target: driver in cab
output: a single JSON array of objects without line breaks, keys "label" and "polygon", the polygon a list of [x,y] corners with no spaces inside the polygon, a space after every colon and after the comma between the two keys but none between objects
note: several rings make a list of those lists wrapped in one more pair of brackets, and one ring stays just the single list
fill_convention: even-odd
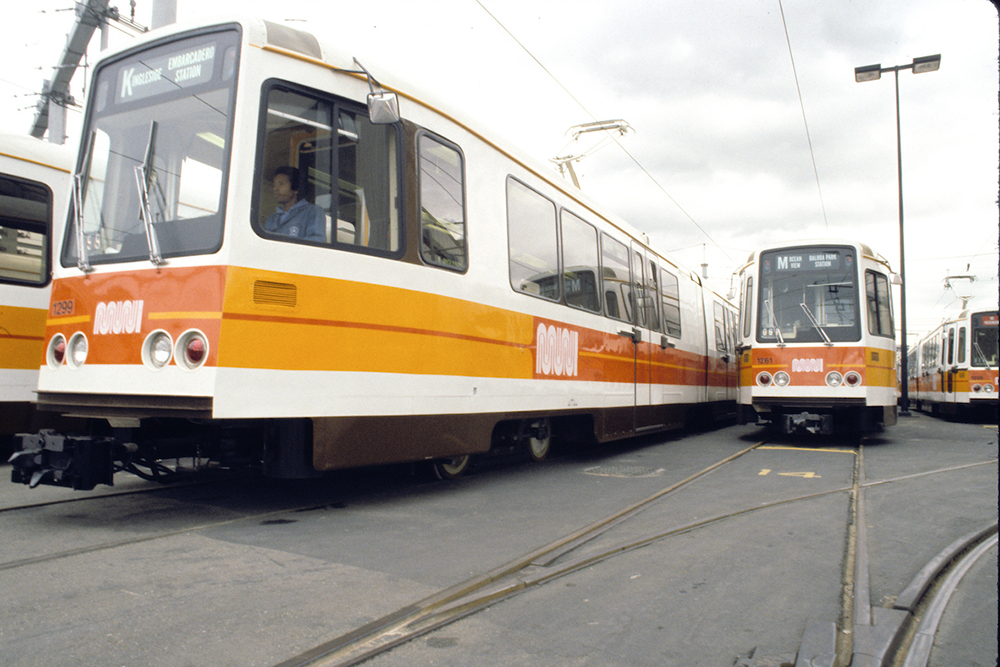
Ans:
[{"label": "driver in cab", "polygon": [[264,224],[264,231],[309,241],[325,242],[325,214],[322,208],[299,197],[300,189],[303,184],[300,171],[294,167],[282,166],[277,169],[273,181],[273,193],[278,206],[275,211]]}]

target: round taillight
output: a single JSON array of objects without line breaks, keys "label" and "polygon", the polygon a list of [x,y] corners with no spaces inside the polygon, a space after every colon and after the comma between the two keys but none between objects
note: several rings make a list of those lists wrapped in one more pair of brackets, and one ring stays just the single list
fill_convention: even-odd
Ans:
[{"label": "round taillight", "polygon": [[972,392],[975,393],[979,393],[983,391],[983,386],[979,384],[974,384],[972,387]]},{"label": "round taillight", "polygon": [[784,387],[788,385],[790,381],[790,377],[787,373],[783,371],[779,371],[774,375],[773,379],[775,384],[780,387]]},{"label": "round taillight", "polygon": [[185,348],[185,354],[187,361],[191,364],[199,364],[204,359],[205,351],[205,344],[203,340],[199,338],[192,338],[187,344]]},{"label": "round taillight", "polygon": [[844,377],[845,384],[849,387],[856,387],[860,385],[862,380],[861,376],[858,372],[854,371],[849,371]]},{"label": "round taillight", "polygon": [[827,385],[834,388],[842,385],[844,380],[843,376],[839,372],[835,371],[830,371],[826,376],[825,380]]},{"label": "round taillight", "polygon": [[772,377],[770,373],[765,371],[758,374],[756,378],[756,382],[759,386],[764,387],[770,386],[772,382]]},{"label": "round taillight", "polygon": [[66,357],[68,365],[74,368],[80,368],[86,361],[88,353],[88,342],[86,336],[81,332],[76,332],[71,336],[67,345],[67,353]]},{"label": "round taillight", "polygon": [[143,362],[149,367],[156,370],[163,369],[169,362],[173,355],[173,342],[169,334],[165,331],[161,330],[157,330],[149,334],[145,340],[141,351]]},{"label": "round taillight", "polygon": [[198,330],[193,329],[185,332],[179,337],[175,353],[178,365],[189,370],[193,370],[203,365],[207,361],[209,346],[205,334]]},{"label": "round taillight", "polygon": [[47,351],[47,362],[50,367],[57,368],[62,365],[65,359],[66,349],[66,339],[63,334],[59,333],[54,335],[50,341]]}]

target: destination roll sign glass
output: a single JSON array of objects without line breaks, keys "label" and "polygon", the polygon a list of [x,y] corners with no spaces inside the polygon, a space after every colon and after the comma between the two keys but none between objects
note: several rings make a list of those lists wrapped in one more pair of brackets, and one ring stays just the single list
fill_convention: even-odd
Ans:
[{"label": "destination roll sign glass", "polygon": [[829,250],[831,251],[787,252],[776,253],[773,257],[774,264],[773,269],[779,272],[789,270],[806,271],[840,269],[841,257],[840,252]]},{"label": "destination roll sign glass", "polygon": [[116,103],[126,103],[194,86],[211,81],[215,70],[216,44],[212,42],[198,45],[164,55],[125,63],[119,68]]}]

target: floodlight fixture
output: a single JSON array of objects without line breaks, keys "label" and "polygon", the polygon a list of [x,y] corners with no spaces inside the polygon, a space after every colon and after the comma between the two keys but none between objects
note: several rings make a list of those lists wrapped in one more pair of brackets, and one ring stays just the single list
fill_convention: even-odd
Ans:
[{"label": "floodlight fixture", "polygon": [[911,66],[914,74],[935,71],[940,68],[941,57],[940,53],[935,55],[915,58],[914,59]]},{"label": "floodlight fixture", "polygon": [[856,82],[862,82],[876,80],[880,79],[882,70],[880,64],[875,64],[867,66],[855,68],[855,74]]}]

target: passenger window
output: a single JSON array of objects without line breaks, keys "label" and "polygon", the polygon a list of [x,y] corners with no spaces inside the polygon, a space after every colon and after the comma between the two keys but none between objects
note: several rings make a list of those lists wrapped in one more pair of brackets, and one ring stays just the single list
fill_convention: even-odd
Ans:
[{"label": "passenger window", "polygon": [[634,266],[632,301],[629,305],[631,311],[636,315],[633,321],[641,327],[647,327],[645,302],[646,296],[643,259],[641,253],[633,252],[633,268]]},{"label": "passenger window", "polygon": [[958,363],[961,364],[965,363],[966,359],[967,336],[965,327],[961,327],[959,330],[958,343]]},{"label": "passenger window", "polygon": [[598,239],[596,229],[576,215],[564,210],[562,216],[563,285],[567,305],[596,313],[601,312],[601,303],[598,284],[599,266]]},{"label": "passenger window", "polygon": [[753,293],[753,277],[748,277],[745,287],[743,306],[740,315],[743,320],[743,338],[748,338],[751,334],[751,312]]},{"label": "passenger window", "polygon": [[[260,169],[259,195],[255,213],[256,228],[262,235],[278,239],[321,244],[384,255],[395,254],[401,250],[401,229],[397,204],[399,197],[398,145],[395,126],[371,124],[364,108],[336,99],[318,98],[296,90],[273,85],[267,92],[267,106]],[[273,184],[277,180],[287,180],[287,186]]]},{"label": "passenger window", "polygon": [[560,294],[555,206],[551,201],[514,179],[507,179],[507,205],[509,244],[509,272],[511,285],[515,290],[555,301],[559,300]]},{"label": "passenger window", "polygon": [[631,301],[631,292],[629,268],[629,254],[627,246],[602,233],[602,289],[605,305],[605,314],[610,318],[626,322],[632,322]]},{"label": "passenger window", "polygon": [[716,302],[714,305],[715,333],[716,346],[717,350],[724,353],[728,352],[728,348],[726,334],[725,315],[725,311],[722,305]]},{"label": "passenger window", "polygon": [[866,271],[866,288],[869,332],[874,335],[894,337],[894,328],[891,313],[891,306],[888,277],[883,274],[870,271]]},{"label": "passenger window", "polygon": [[681,324],[678,277],[663,269],[661,276],[663,324],[664,330],[669,336],[681,337]]},{"label": "passenger window", "polygon": [[419,175],[421,207],[421,257],[429,264],[462,271],[468,267],[464,197],[464,172],[462,155],[456,148],[428,135],[424,134],[418,139],[420,160]]},{"label": "passenger window", "polygon": [[658,270],[655,262],[650,261],[647,268],[647,280],[646,293],[643,300],[646,311],[646,320],[650,329],[657,332],[661,331],[659,312],[660,294],[657,278],[658,274]]},{"label": "passenger window", "polygon": [[949,330],[947,344],[947,364],[951,366],[954,362],[955,329],[953,328]]},{"label": "passenger window", "polygon": [[52,195],[48,188],[42,184],[0,175],[0,282],[8,282],[33,285],[42,285],[48,282],[49,231],[52,206]]}]

